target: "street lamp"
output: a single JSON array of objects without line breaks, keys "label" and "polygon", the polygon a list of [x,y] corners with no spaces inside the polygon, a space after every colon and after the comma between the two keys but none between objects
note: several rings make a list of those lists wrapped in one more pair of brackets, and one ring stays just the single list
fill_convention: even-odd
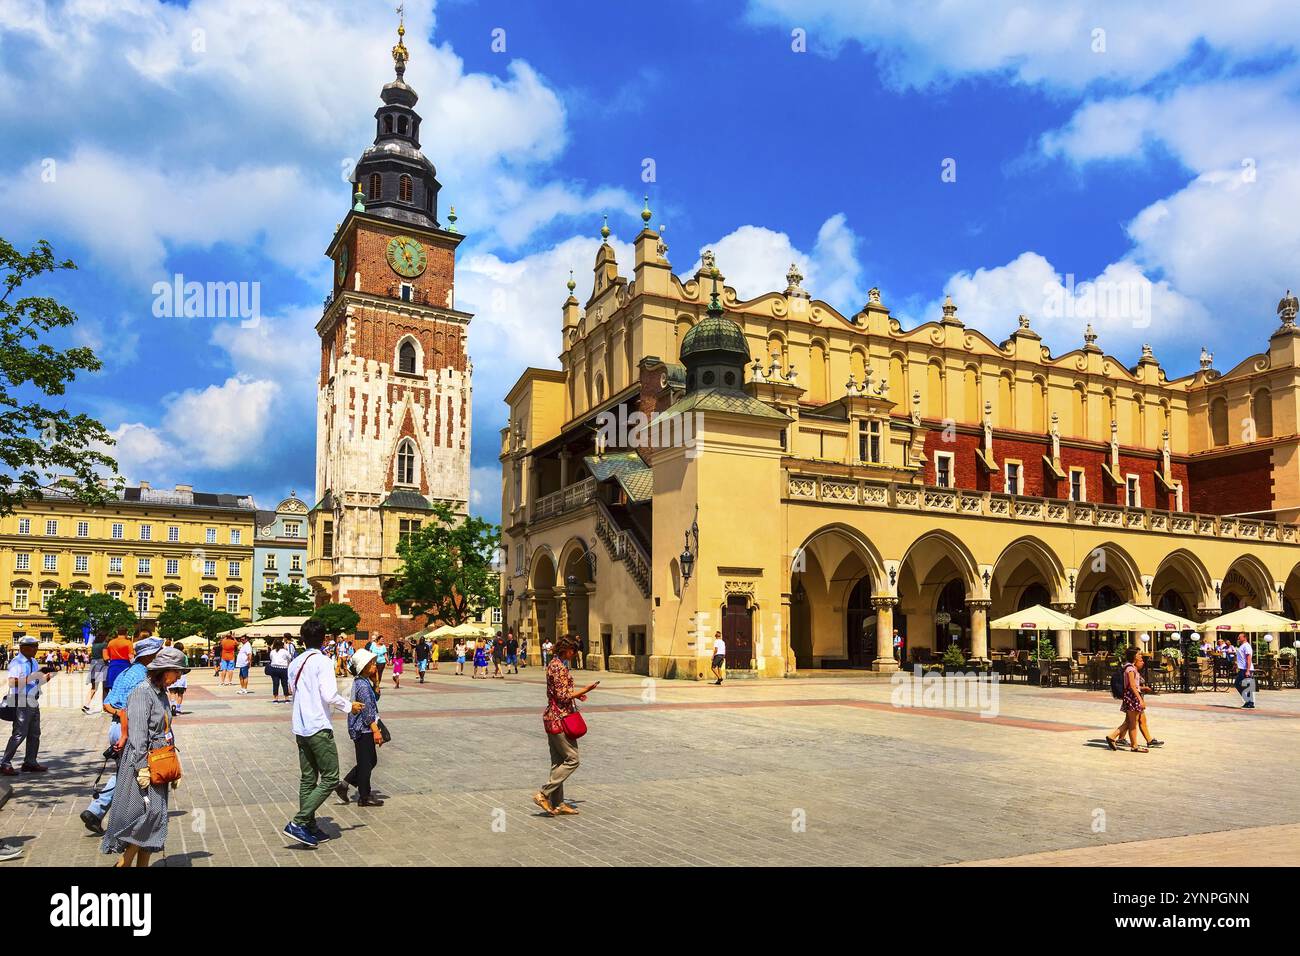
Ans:
[{"label": "street lamp", "polygon": [[698,552],[698,504],[695,510],[695,516],[690,527],[684,532],[684,548],[679,558],[683,581],[683,590],[689,582]]},{"label": "street lamp", "polygon": [[507,609],[512,605],[515,595],[515,593],[512,585],[508,585],[505,594]]}]

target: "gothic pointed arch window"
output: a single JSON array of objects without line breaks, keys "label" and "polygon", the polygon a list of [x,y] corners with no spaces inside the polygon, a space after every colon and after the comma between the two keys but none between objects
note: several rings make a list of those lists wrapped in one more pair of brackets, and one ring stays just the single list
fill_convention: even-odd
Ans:
[{"label": "gothic pointed arch window", "polygon": [[413,194],[413,181],[411,176],[404,174],[399,178],[399,197],[400,201],[408,203],[412,202]]},{"label": "gothic pointed arch window", "polygon": [[400,372],[411,374],[416,373],[416,365],[417,359],[415,345],[409,339],[401,343],[399,350],[399,359],[398,366]]},{"label": "gothic pointed arch window", "polygon": [[403,485],[414,485],[416,481],[416,448],[414,443],[410,438],[405,438],[399,443],[396,458],[396,484]]},{"label": "gothic pointed arch window", "polygon": [[381,178],[379,173],[372,173],[369,178],[369,199],[376,200],[380,198],[381,194]]}]

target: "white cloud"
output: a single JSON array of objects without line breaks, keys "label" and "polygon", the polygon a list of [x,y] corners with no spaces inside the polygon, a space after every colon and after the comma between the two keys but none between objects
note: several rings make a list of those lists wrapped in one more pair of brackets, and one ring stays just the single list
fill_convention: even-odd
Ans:
[{"label": "white cloud", "polygon": [[[1288,0],[1259,0],[1246,4],[1227,4],[1213,0],[1155,0],[1137,5],[1123,0],[988,0],[980,3],[899,3],[888,0],[750,0],[749,17],[758,24],[806,30],[810,50],[832,52],[851,42],[876,55],[885,79],[899,86],[916,86],[980,75],[1004,76],[1018,82],[1079,90],[1095,82],[1141,85],[1182,64],[1199,42],[1205,42],[1229,64],[1294,48],[1300,33],[1300,7]],[[1098,52],[1098,30],[1104,31],[1104,52]]]},{"label": "white cloud", "polygon": [[[786,288],[786,275],[791,264],[797,264],[806,278],[802,285],[813,297],[822,299],[848,316],[857,312],[865,302],[865,291],[862,287],[861,266],[857,257],[858,236],[848,227],[844,214],[836,214],[821,224],[812,251],[805,252],[796,248],[788,234],[760,226],[744,225],[705,247],[713,250],[719,271],[742,300]],[[679,274],[692,275],[699,269],[701,261],[698,257],[693,265]]]},{"label": "white cloud", "polygon": [[278,383],[231,376],[224,383],[185,391],[163,399],[164,413],[158,427],[138,422],[120,424],[111,434],[118,444],[109,452],[117,458],[120,473],[134,484],[141,479],[160,482],[183,481],[197,469],[227,470],[265,451],[280,390]]},{"label": "white cloud", "polygon": [[[962,322],[996,340],[1016,330],[1018,314],[1025,314],[1056,355],[1081,346],[1084,328],[1090,321],[1099,336],[1098,346],[1120,358],[1131,354],[1134,363],[1141,344],[1186,346],[1188,338],[1206,332],[1208,317],[1202,306],[1175,291],[1166,281],[1153,282],[1129,261],[1116,262],[1094,277],[1061,275],[1045,257],[1028,251],[1005,265],[953,275],[944,286],[944,293],[952,296]],[[914,318],[917,322],[940,319],[942,296],[925,306]]]}]

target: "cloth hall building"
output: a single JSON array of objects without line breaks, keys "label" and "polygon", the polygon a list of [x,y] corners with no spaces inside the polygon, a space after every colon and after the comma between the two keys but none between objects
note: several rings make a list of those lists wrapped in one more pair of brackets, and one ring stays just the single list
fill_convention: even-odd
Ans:
[{"label": "cloth hall building", "polygon": [[[932,320],[905,330],[877,291],[851,316],[810,295],[793,266],[783,289],[740,302],[710,253],[694,276],[676,276],[647,210],[626,272],[607,242],[599,247],[585,304],[571,292],[563,306],[560,369],[527,369],[507,396],[510,423],[501,433],[503,541],[508,565],[501,591],[508,625],[533,643],[572,630],[586,639],[589,666],[690,679],[706,676],[715,630],[724,632],[728,667],[770,677],[819,666],[894,669],[893,630],[898,629],[909,653],[958,641],[969,658],[1022,640],[1014,631],[988,631],[988,620],[1039,603],[1081,617],[1126,601],[1200,618],[1248,604],[1294,616],[1300,609],[1300,334],[1290,293],[1277,307],[1279,325],[1259,351],[1221,372],[1203,351],[1199,369],[1171,377],[1147,347],[1133,364],[1105,352],[1089,325],[1078,348],[1055,355],[1023,315],[1003,340],[966,326],[950,300]],[[1057,632],[1058,655],[1105,639],[1105,635]]]}]

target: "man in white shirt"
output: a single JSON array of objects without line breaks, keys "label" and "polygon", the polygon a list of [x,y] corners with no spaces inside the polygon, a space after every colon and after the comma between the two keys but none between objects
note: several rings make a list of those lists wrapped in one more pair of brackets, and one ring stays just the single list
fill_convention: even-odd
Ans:
[{"label": "man in white shirt", "polygon": [[720,631],[715,631],[715,639],[713,643],[713,654],[711,666],[715,679],[715,685],[721,685],[723,682],[723,675],[722,668],[724,667],[726,651],[726,646]]},{"label": "man in white shirt", "polygon": [[1236,688],[1243,700],[1243,709],[1255,709],[1254,697],[1255,683],[1253,676],[1253,650],[1245,633],[1240,633],[1235,653],[1237,673],[1235,683]]},{"label": "man in white shirt", "polygon": [[359,713],[363,708],[360,702],[351,703],[338,693],[333,664],[320,650],[326,634],[323,622],[310,618],[301,625],[300,635],[307,650],[289,664],[288,682],[293,704],[293,730],[297,744],[301,774],[298,813],[286,826],[283,832],[298,842],[313,848],[326,836],[316,826],[315,813],[339,783],[338,755],[333,736],[330,711]]},{"label": "man in white shirt", "polygon": [[248,679],[251,665],[252,653],[251,642],[247,636],[242,636],[237,650],[235,664],[239,677],[240,689],[236,694],[243,695],[251,693],[248,687]]},{"label": "man in white shirt", "polygon": [[16,775],[11,763],[19,746],[25,742],[25,757],[20,769],[24,772],[44,772],[48,769],[37,762],[40,740],[40,711],[39,707],[40,687],[51,679],[53,672],[43,672],[36,658],[38,643],[37,638],[29,636],[19,640],[19,651],[8,664],[4,704],[14,708],[12,732],[0,762],[0,774]]}]

